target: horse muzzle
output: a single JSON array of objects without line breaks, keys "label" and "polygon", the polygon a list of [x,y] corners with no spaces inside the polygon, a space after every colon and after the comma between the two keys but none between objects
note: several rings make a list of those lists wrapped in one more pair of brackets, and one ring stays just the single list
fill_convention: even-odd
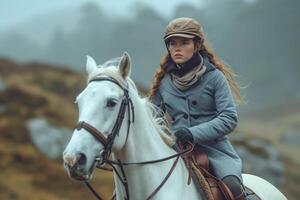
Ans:
[{"label": "horse muzzle", "polygon": [[93,173],[94,163],[92,165],[88,170],[87,167],[87,159],[84,153],[78,153],[72,156],[66,156],[66,158],[64,160],[64,166],[70,177],[80,181],[86,181],[91,179],[92,171]]}]

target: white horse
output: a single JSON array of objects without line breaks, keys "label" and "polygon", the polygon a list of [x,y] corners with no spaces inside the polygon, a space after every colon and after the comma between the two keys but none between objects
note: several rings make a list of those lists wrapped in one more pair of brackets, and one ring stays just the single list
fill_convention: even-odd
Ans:
[{"label": "white horse", "polygon": [[[167,157],[177,153],[167,143],[172,139],[166,134],[160,118],[153,117],[153,106],[148,102],[146,98],[141,98],[133,82],[130,78],[131,62],[129,55],[125,53],[120,59],[111,60],[101,65],[97,66],[96,62],[88,55],[86,69],[88,74],[87,87],[77,96],[76,101],[79,111],[79,122],[63,154],[64,165],[70,176],[75,179],[82,181],[86,181],[90,180],[97,160],[103,163],[111,151],[112,158],[124,163],[154,160]],[[129,165],[122,168],[118,166],[115,167],[114,176],[116,196],[117,200],[122,200],[128,196],[134,200],[140,200],[147,199],[151,195],[150,199],[168,199],[177,200],[188,199],[195,200],[206,199],[199,194],[193,179],[190,185],[187,184],[188,176],[188,171],[182,159],[175,157],[168,160],[151,164],[137,165]],[[255,192],[264,200],[281,200],[286,199],[281,192],[268,182],[258,177],[251,175],[243,174],[244,184]],[[119,173],[124,180],[124,174],[126,175],[128,187],[124,187],[124,185],[118,176]],[[164,182],[161,188],[157,192],[153,192],[163,182]],[[168,173],[172,174],[167,178],[166,177]],[[173,171],[170,169],[175,166]]]}]

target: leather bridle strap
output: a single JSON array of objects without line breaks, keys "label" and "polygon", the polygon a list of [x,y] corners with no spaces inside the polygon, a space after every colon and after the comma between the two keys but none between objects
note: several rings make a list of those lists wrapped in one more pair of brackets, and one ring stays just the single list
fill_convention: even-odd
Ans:
[{"label": "leather bridle strap", "polygon": [[[184,155],[185,154],[187,154],[193,151],[194,147],[194,145],[190,143],[190,145],[189,143],[190,148],[188,148],[178,153],[174,154],[170,156],[165,157],[160,159],[147,161],[137,162],[122,162],[122,165],[126,166],[131,165],[140,165],[151,164],[161,162],[172,159],[173,158]],[[119,165],[119,162],[118,162],[111,160],[107,160],[109,159],[105,160],[106,163],[110,163],[112,164]],[[97,168],[101,168],[99,167],[97,166]]]},{"label": "leather bridle strap", "polygon": [[82,121],[78,123],[76,127],[76,131],[77,129],[78,131],[82,129],[82,128],[89,132],[91,134],[99,141],[105,146],[108,144],[108,141],[106,137],[104,137],[104,135],[99,131],[95,128],[89,124],[83,121]]},{"label": "leather bridle strap", "polygon": [[98,200],[103,200],[103,198],[97,193],[89,182],[85,181],[86,186],[87,186],[92,193],[96,196]]},{"label": "leather bridle strap", "polygon": [[118,85],[121,89],[125,91],[126,90],[128,89],[124,88],[125,87],[121,85],[118,81],[111,77],[107,77],[103,76],[104,77],[96,77],[90,80],[89,83],[95,81],[102,81],[106,80],[114,83]]},{"label": "leather bridle strap", "polygon": [[[119,134],[119,131],[123,122],[124,116],[125,116],[126,106],[129,105],[127,96],[129,95],[125,92],[125,94],[122,100],[121,105],[118,116],[117,117],[116,121],[111,132],[108,136],[107,143],[108,144],[104,145],[104,150],[103,155],[102,153],[104,159],[108,158],[110,154],[113,143],[116,136],[117,135]],[[126,138],[128,137],[129,131],[129,127],[127,130],[127,134]],[[127,125],[130,126],[130,124]]]},{"label": "leather bridle strap", "polygon": [[175,160],[170,170],[164,179],[161,183],[148,197],[147,199],[146,197],[146,200],[150,200],[162,187],[166,182],[174,170],[178,162],[179,158],[179,155]]}]

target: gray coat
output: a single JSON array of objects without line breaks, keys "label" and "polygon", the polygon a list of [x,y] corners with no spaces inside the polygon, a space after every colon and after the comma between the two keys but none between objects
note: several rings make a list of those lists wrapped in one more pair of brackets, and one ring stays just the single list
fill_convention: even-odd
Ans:
[{"label": "gray coat", "polygon": [[180,128],[185,127],[189,129],[193,136],[198,148],[202,149],[207,154],[215,175],[219,178],[223,178],[228,175],[235,175],[241,179],[241,160],[231,144],[228,138],[227,134],[233,131],[237,124],[237,114],[235,106],[228,82],[222,72],[217,69],[205,58],[204,63],[207,68],[206,71],[198,81],[188,89],[184,91],[177,89],[173,83],[170,74],[167,73],[162,80],[157,94],[153,97],[152,102],[171,116],[171,130],[174,132]]}]

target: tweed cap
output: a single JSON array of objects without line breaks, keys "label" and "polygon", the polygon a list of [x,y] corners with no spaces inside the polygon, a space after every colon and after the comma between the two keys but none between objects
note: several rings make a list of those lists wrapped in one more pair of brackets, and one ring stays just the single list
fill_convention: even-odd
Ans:
[{"label": "tweed cap", "polygon": [[165,30],[164,33],[164,39],[165,41],[172,37],[176,36],[180,37],[191,38],[197,37],[201,38],[202,36],[201,32],[203,32],[202,30],[202,26],[194,19],[186,17],[180,17],[182,18],[177,18],[173,20],[167,25]]}]

